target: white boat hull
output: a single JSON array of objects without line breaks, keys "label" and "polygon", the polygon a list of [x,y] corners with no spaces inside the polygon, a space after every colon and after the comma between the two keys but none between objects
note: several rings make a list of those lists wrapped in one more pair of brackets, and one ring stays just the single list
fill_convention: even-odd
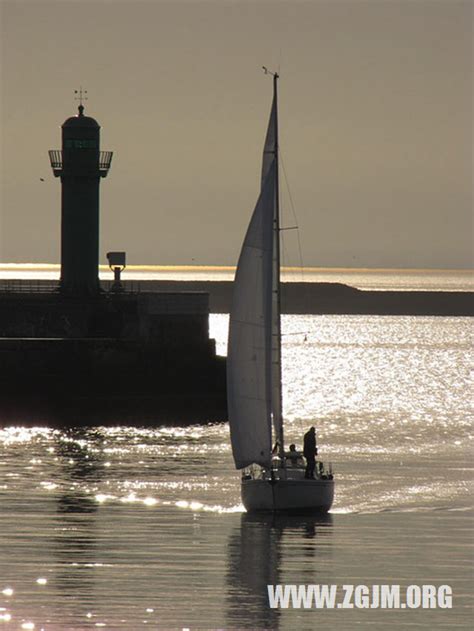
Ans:
[{"label": "white boat hull", "polygon": [[267,511],[276,511],[327,512],[331,508],[334,496],[334,480],[316,479],[312,480],[302,479],[278,479],[273,481],[265,479],[243,479],[241,488],[242,502],[248,512]]}]

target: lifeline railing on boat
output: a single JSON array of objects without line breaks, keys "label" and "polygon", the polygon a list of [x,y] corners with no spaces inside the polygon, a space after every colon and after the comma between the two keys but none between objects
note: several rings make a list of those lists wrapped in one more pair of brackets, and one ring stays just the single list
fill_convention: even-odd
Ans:
[{"label": "lifeline railing on boat", "polygon": [[[284,477],[288,477],[288,473],[304,472],[306,468],[305,464],[288,465],[282,468],[280,458],[274,457],[272,461],[272,468],[261,467],[260,465],[251,465],[242,470],[242,479],[271,479],[272,477],[278,479]],[[316,465],[314,474],[316,479],[326,479],[330,480],[334,478],[333,467],[330,461],[327,466],[321,461],[316,461]]]}]

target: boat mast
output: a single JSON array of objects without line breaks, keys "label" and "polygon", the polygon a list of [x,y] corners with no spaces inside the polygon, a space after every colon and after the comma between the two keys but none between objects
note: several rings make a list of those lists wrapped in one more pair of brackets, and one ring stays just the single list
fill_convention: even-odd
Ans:
[{"label": "boat mast", "polygon": [[276,381],[273,385],[274,392],[277,391],[276,398],[277,398],[276,405],[277,410],[272,410],[278,416],[274,420],[274,424],[277,429],[276,436],[279,445],[278,452],[283,467],[285,466],[283,420],[282,409],[282,369],[281,364],[282,360],[281,343],[281,296],[280,287],[281,283],[280,256],[280,202],[279,179],[279,145],[278,122],[278,82],[279,76],[276,71],[273,75],[273,85],[275,109],[274,125],[275,153],[275,202],[274,229],[274,277],[275,281],[274,288],[276,300],[275,305],[276,311],[275,315],[276,357],[274,358],[275,368],[273,371],[273,376]]}]

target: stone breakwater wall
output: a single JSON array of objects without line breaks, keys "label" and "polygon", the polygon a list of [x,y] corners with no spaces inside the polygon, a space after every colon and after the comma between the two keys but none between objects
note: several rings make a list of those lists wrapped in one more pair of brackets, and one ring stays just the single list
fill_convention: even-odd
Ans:
[{"label": "stone breakwater wall", "polygon": [[[474,316],[474,296],[473,292],[455,291],[384,291],[362,290],[343,284],[334,283],[286,282],[282,286],[281,304],[283,313],[294,314],[346,314],[361,315]],[[229,313],[232,296],[232,281],[136,281],[140,286],[142,291],[201,291],[209,294],[209,306],[211,313]]]}]

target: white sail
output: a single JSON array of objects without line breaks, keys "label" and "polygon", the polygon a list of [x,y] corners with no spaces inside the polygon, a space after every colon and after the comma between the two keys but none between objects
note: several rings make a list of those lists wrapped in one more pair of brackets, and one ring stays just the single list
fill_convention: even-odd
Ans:
[{"label": "white sail", "polygon": [[227,367],[228,410],[233,454],[236,468],[240,469],[253,463],[269,466],[271,462],[272,359],[272,270],[274,245],[273,222],[276,201],[275,190],[276,169],[274,160],[269,166],[263,184],[262,189],[249,225],[240,255],[234,282],[232,307],[230,316]]},{"label": "white sail", "polygon": [[276,129],[277,107],[276,94],[274,94],[271,110],[264,146],[262,161],[261,184],[261,188],[263,188],[264,182],[272,164],[276,157]]}]

